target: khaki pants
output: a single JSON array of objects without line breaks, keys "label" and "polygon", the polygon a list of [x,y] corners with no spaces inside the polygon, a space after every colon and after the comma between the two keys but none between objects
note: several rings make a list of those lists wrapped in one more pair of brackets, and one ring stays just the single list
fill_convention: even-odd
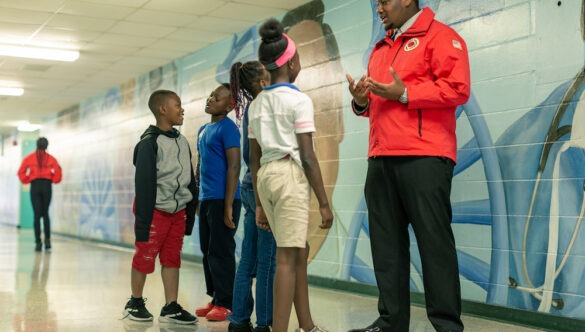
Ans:
[{"label": "khaki pants", "polygon": [[281,159],[264,164],[258,172],[257,178],[258,193],[263,209],[267,217],[278,247],[294,247],[305,248],[307,237],[309,217],[310,186],[302,168],[294,161],[290,159]]}]

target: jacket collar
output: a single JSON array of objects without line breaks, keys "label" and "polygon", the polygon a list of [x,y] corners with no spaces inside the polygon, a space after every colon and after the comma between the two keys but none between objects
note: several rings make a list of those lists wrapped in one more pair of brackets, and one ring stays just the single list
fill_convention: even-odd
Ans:
[{"label": "jacket collar", "polygon": [[[421,13],[417,19],[408,30],[404,31],[398,38],[402,37],[407,38],[425,35],[428,31],[431,25],[434,20],[435,14],[429,7],[423,7]],[[376,43],[376,48],[381,47],[385,43],[392,45],[395,41],[390,38],[394,30],[388,30],[384,38]]]}]

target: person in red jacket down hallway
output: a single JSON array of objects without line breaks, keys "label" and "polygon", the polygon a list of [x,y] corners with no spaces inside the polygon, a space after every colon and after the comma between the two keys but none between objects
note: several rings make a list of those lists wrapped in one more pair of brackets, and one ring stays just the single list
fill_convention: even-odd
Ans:
[{"label": "person in red jacket down hallway", "polygon": [[467,47],[464,41],[453,29],[435,20],[433,11],[428,8],[419,9],[418,0],[378,0],[377,12],[388,34],[376,44],[370,55],[367,74],[355,81],[348,73],[349,90],[353,98],[352,107],[355,114],[368,117],[370,125],[368,167],[364,191],[369,215],[370,237],[374,271],[379,289],[378,318],[371,326],[350,331],[409,331],[410,305],[409,297],[410,245],[408,226],[412,225],[421,256],[427,315],[436,331],[464,331],[461,319],[461,294],[455,242],[451,226],[452,214],[450,200],[451,185],[456,156],[455,108],[468,100],[470,93],[470,71]]},{"label": "person in red jacket down hallway", "polygon": [[48,140],[44,137],[39,137],[36,143],[37,147],[36,151],[26,156],[23,160],[18,171],[19,180],[24,184],[30,184],[30,193],[34,216],[34,231],[36,244],[35,251],[42,251],[41,228],[41,218],[43,219],[43,223],[45,246],[45,251],[51,251],[49,207],[52,193],[52,183],[58,184],[62,178],[62,171],[60,166],[56,159],[46,151],[48,144]]}]

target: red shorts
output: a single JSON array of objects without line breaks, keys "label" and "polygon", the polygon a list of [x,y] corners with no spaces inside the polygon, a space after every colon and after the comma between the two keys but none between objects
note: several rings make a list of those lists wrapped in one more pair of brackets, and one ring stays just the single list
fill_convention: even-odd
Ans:
[{"label": "red shorts", "polygon": [[185,209],[173,214],[155,209],[149,235],[149,242],[135,242],[135,246],[136,250],[132,262],[132,267],[141,272],[147,274],[154,272],[155,268],[155,258],[160,254],[159,258],[161,266],[176,268],[180,268],[181,264],[181,254],[186,224],[186,219]]}]

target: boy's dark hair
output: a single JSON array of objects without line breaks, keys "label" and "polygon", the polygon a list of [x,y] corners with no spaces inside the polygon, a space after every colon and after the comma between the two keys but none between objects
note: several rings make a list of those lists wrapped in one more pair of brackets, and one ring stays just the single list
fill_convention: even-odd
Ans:
[{"label": "boy's dark hair", "polygon": [[261,27],[260,26],[259,32],[262,41],[259,47],[259,60],[264,65],[275,62],[285,51],[288,45],[288,40],[283,36],[284,28],[282,23],[274,18],[272,18],[263,23]]},{"label": "boy's dark hair", "polygon": [[152,113],[156,116],[158,113],[159,107],[165,103],[166,103],[167,99],[170,95],[178,95],[174,92],[169,90],[157,90],[152,93],[150,97],[148,102],[148,106]]},{"label": "boy's dark hair", "polygon": [[230,83],[232,96],[235,105],[236,117],[238,120],[242,117],[246,104],[252,100],[253,96],[253,84],[261,78],[264,74],[264,66],[258,61],[249,61],[245,63],[237,62],[232,65],[230,72]]}]

